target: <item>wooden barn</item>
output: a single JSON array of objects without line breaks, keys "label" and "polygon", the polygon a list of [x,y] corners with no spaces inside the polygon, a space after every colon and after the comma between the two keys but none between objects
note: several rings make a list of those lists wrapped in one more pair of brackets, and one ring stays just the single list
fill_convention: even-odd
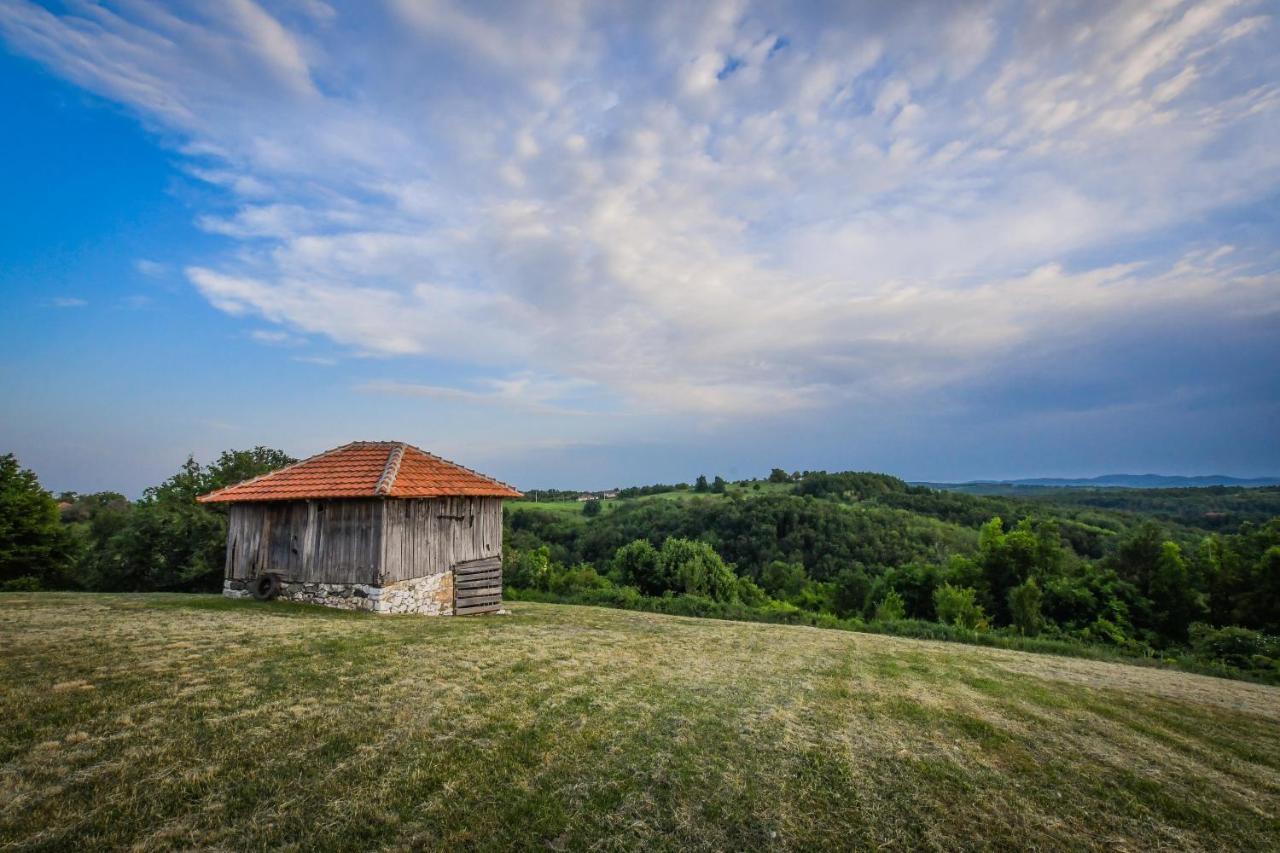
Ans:
[{"label": "wooden barn", "polygon": [[201,496],[200,502],[230,504],[224,594],[232,597],[285,598],[337,607],[387,613],[466,614],[498,611],[502,607],[502,500],[521,495],[512,487],[401,442],[353,442],[259,477]]}]

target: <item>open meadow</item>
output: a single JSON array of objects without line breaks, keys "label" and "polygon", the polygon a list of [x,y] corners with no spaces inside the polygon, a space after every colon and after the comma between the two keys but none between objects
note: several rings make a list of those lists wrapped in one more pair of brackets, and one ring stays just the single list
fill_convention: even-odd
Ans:
[{"label": "open meadow", "polygon": [[35,594],[0,594],[0,848],[57,849],[111,846],[316,849],[361,847],[614,849],[805,848],[1275,849],[1280,837],[1280,688],[1116,664],[854,633],[517,602],[512,615],[446,619],[390,617],[195,595]]}]

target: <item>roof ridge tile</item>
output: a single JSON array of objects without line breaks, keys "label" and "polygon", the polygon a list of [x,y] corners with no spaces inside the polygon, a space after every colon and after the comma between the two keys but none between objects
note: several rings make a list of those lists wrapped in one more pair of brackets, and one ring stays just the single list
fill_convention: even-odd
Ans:
[{"label": "roof ridge tile", "polygon": [[390,494],[402,463],[406,447],[406,443],[398,442],[391,449],[382,475],[374,490],[376,494],[384,496]]}]

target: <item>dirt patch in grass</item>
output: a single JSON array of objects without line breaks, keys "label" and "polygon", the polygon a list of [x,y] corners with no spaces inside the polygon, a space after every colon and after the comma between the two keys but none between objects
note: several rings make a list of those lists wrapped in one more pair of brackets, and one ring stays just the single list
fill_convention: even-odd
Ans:
[{"label": "dirt patch in grass", "polygon": [[1280,834],[1280,689],[1165,671],[881,636],[555,605],[516,604],[514,616],[447,619],[387,617],[196,596],[22,595],[0,595],[0,844],[36,850],[75,846],[364,848],[547,847],[554,849],[907,847],[1273,849]]}]

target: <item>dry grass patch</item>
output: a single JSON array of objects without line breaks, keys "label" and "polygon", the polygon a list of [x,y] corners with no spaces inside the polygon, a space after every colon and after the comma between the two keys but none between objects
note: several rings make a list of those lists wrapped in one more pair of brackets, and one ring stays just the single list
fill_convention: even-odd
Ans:
[{"label": "dry grass patch", "polygon": [[32,849],[76,846],[365,848],[546,847],[557,849],[820,847],[1123,849],[1265,849],[1280,839],[1280,690],[1180,673],[882,636],[552,605],[516,604],[514,616],[458,619],[388,617],[202,596],[0,595],[0,844]]}]

